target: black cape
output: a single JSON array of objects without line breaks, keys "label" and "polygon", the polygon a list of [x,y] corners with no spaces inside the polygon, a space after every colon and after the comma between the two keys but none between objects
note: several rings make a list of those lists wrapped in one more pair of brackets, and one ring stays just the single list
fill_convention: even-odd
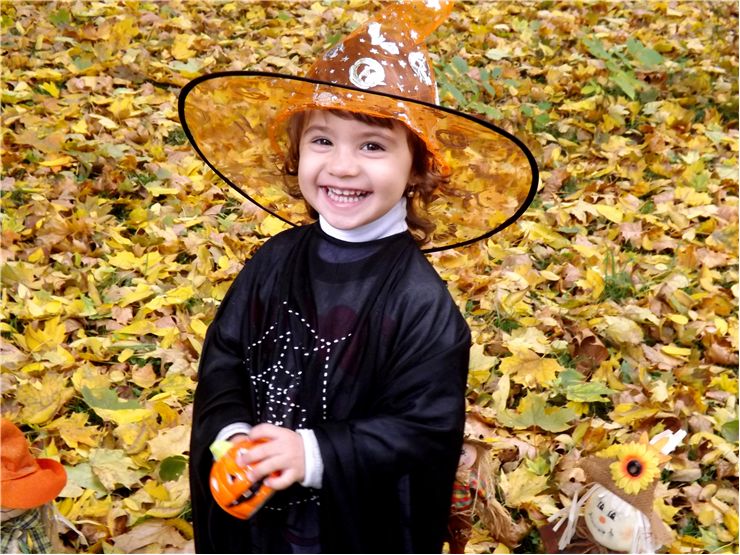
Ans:
[{"label": "black cape", "polygon": [[[362,552],[366,553],[441,552],[452,488],[462,442],[470,331],[443,283],[407,232],[365,243],[346,243],[329,237],[315,224],[285,231],[263,245],[236,278],[207,333],[201,357],[192,426],[190,472],[196,551],[201,552]],[[213,457],[207,449],[223,426],[241,421],[315,430],[324,465],[323,484],[317,491],[296,484],[277,494],[251,519],[244,522],[227,514],[214,503],[207,484]]]}]

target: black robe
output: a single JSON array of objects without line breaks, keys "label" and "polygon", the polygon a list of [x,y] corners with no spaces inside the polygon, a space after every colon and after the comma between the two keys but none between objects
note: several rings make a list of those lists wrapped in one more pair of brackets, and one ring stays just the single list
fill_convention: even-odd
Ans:
[{"label": "black robe", "polygon": [[[330,238],[315,224],[285,231],[262,245],[236,278],[207,333],[201,358],[195,398],[191,442],[191,485],[196,551],[201,552],[362,552],[366,553],[441,552],[452,488],[462,442],[470,331],[443,283],[407,232],[365,243],[349,243]],[[295,429],[306,428],[315,431],[324,464],[323,485],[316,491],[296,484],[277,494],[247,522],[231,517],[214,503],[207,483],[213,457],[207,449],[223,426],[239,421],[254,424],[266,422]]]}]

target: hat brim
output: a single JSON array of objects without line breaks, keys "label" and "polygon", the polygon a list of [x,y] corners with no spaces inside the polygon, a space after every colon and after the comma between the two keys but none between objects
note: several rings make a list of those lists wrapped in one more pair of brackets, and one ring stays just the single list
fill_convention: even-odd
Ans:
[{"label": "hat brim", "polygon": [[67,479],[66,472],[62,464],[52,459],[42,459],[35,459],[40,469],[25,476],[11,480],[3,481],[0,490],[0,504],[3,508],[22,509],[31,509],[45,504],[55,499],[65,486]]},{"label": "hat brim", "polygon": [[437,191],[426,210],[436,227],[424,253],[460,247],[491,236],[511,224],[523,213],[534,198],[539,178],[534,156],[520,139],[488,122],[452,109],[393,95],[373,92],[304,78],[264,72],[236,71],[210,74],[194,79],[184,87],[179,98],[179,116],[187,137],[207,165],[230,186],[260,208],[291,225],[299,225],[311,222],[302,199],[288,194],[287,180],[296,179],[284,176],[281,170],[287,137],[283,132],[286,116],[298,111],[314,109],[340,109],[403,121],[424,140],[441,165],[450,169],[450,184]]}]

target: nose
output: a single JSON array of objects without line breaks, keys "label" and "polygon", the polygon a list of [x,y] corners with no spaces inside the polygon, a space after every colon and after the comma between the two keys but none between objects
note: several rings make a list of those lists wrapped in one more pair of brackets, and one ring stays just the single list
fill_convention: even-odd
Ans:
[{"label": "nose", "polygon": [[605,524],[606,522],[606,518],[602,515],[599,516],[599,521],[601,524]]},{"label": "nose", "polygon": [[358,165],[357,160],[353,152],[349,149],[339,148],[332,152],[327,164],[327,170],[332,176],[339,177],[348,177],[356,175],[358,172]]}]

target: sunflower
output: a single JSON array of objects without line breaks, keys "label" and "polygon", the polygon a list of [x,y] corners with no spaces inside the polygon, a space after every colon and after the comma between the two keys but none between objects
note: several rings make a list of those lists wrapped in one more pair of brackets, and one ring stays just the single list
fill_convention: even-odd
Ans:
[{"label": "sunflower", "polygon": [[617,486],[628,494],[636,494],[648,487],[661,473],[660,465],[670,458],[661,453],[652,445],[647,442],[647,436],[643,436],[640,442],[633,442],[620,445],[613,445],[597,454],[602,457],[617,457],[616,461],[610,464],[611,476]]}]

